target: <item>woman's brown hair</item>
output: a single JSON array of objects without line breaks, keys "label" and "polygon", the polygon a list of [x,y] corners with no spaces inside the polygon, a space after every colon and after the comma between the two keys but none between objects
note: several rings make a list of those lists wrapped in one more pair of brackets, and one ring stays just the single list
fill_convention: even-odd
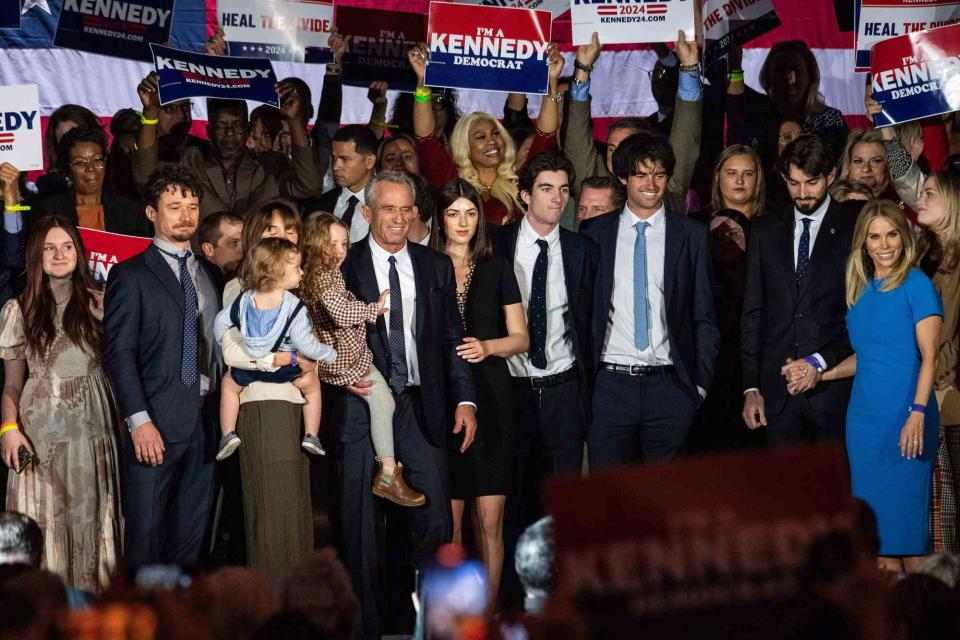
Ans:
[{"label": "woman's brown hair", "polygon": [[431,248],[441,252],[445,253],[448,240],[444,220],[447,210],[457,199],[464,198],[471,202],[478,212],[478,222],[477,229],[469,243],[470,261],[476,263],[481,262],[491,255],[492,251],[483,209],[483,202],[477,189],[465,179],[457,178],[446,183],[436,195],[436,210],[433,228],[431,232]]},{"label": "woman's brown hair", "polygon": [[70,236],[77,254],[77,265],[71,276],[71,296],[64,312],[62,323],[64,332],[73,344],[84,349],[91,355],[99,359],[102,334],[101,322],[94,317],[90,310],[92,295],[88,290],[96,286],[88,267],[85,249],[75,226],[61,215],[44,216],[34,224],[26,245],[25,258],[27,278],[26,286],[19,298],[27,347],[41,358],[46,355],[56,336],[55,318],[56,303],[49,285],[49,278],[43,269],[43,259],[44,247],[49,230],[60,227]]},{"label": "woman's brown hair", "polygon": [[[280,214],[284,221],[285,226],[294,226],[298,236],[298,249],[303,240],[303,225],[296,206],[289,202],[282,200],[274,200],[248,211],[245,216],[244,225],[241,237],[242,248],[245,256],[261,239],[264,232],[269,226],[275,213]],[[243,261],[238,276],[243,279]]]}]

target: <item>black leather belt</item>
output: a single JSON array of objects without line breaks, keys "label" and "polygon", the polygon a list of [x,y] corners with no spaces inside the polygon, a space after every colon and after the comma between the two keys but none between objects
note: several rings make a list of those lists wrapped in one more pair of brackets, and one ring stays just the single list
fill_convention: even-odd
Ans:
[{"label": "black leather belt", "polygon": [[536,389],[550,388],[577,379],[576,367],[571,368],[558,374],[540,377],[516,377],[515,379],[519,384]]},{"label": "black leather belt", "polygon": [[671,365],[650,366],[644,365],[627,365],[612,363],[601,363],[601,368],[608,371],[626,374],[632,376],[642,376],[659,375],[673,372],[676,369]]}]

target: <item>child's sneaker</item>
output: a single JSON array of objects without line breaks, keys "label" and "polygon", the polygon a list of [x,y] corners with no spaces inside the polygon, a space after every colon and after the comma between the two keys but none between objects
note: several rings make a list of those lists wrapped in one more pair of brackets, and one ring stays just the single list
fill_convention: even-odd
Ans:
[{"label": "child's sneaker", "polygon": [[316,455],[324,456],[326,453],[317,437],[311,434],[305,434],[301,443],[301,448],[307,452]]},{"label": "child's sneaker", "polygon": [[241,440],[235,432],[230,432],[223,436],[220,442],[218,451],[216,455],[216,460],[221,461],[232,455],[241,444]]},{"label": "child's sneaker", "polygon": [[416,507],[424,505],[426,501],[425,496],[409,487],[403,479],[401,463],[397,463],[391,476],[384,473],[383,463],[381,461],[380,469],[375,478],[372,490],[375,495],[405,507]]}]

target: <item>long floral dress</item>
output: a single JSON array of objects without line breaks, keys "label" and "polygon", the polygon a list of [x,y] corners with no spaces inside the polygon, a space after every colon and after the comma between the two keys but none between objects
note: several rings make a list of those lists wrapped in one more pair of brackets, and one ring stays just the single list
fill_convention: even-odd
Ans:
[{"label": "long floral dress", "polygon": [[0,356],[5,360],[26,359],[29,370],[19,405],[19,419],[22,430],[34,447],[38,461],[19,474],[10,471],[7,490],[7,508],[26,514],[37,521],[44,534],[44,567],[60,575],[67,584],[88,591],[98,592],[107,586],[121,547],[122,521],[119,508],[120,503],[116,430],[118,410],[108,378],[97,359],[72,343],[63,331],[62,318],[66,304],[58,305],[55,325],[57,333],[45,357],[39,358],[27,347],[23,327],[23,314],[16,299],[7,302],[0,312]]}]

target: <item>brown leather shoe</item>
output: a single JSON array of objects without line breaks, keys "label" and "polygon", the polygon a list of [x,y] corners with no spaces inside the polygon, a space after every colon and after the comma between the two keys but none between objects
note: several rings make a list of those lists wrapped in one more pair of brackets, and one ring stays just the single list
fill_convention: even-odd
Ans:
[{"label": "brown leather shoe", "polygon": [[416,507],[424,505],[426,500],[425,496],[409,487],[403,479],[401,462],[397,464],[391,476],[386,476],[383,471],[383,463],[381,462],[379,471],[376,475],[372,489],[374,495],[388,500],[401,506]]}]

